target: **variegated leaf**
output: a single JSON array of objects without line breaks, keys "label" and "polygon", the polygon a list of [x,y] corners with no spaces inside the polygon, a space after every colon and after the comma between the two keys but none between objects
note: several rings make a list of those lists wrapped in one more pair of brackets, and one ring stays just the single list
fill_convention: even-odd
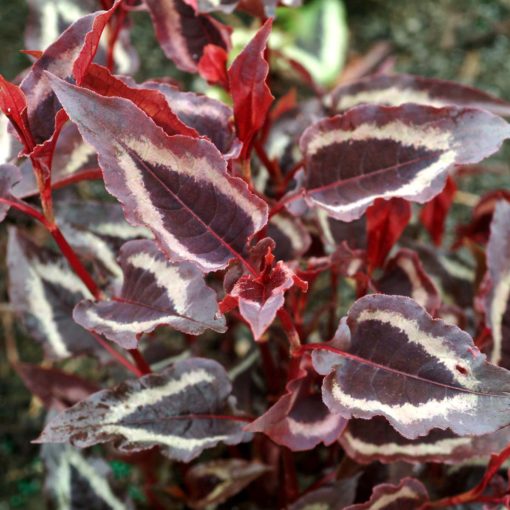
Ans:
[{"label": "variegated leaf", "polygon": [[[81,176],[85,176],[98,170],[98,166],[96,153],[93,147],[84,142],[75,125],[67,122],[63,127],[58,138],[53,155],[51,171],[51,182],[53,190]],[[13,192],[16,196],[21,198],[33,195],[38,193],[38,188],[31,161],[27,158],[21,166],[22,179],[14,188]]]},{"label": "variegated leaf", "polygon": [[22,81],[21,88],[27,98],[28,120],[35,143],[41,143],[50,138],[55,130],[55,115],[61,107],[44,74],[45,70],[63,79],[78,79],[80,74],[92,60],[97,50],[101,34],[113,11],[99,11],[80,18],[67,28],[63,34],[45,50],[42,56],[35,62],[30,71]]},{"label": "variegated leaf", "polygon": [[306,180],[306,196],[309,203],[323,209],[332,217],[345,221],[351,221],[360,217],[377,198],[401,197],[414,202],[425,203],[443,190],[448,171],[456,164],[465,164],[478,162],[496,152],[504,140],[510,136],[510,126],[502,119],[482,110],[447,107],[439,109],[421,105],[405,105],[398,107],[387,107],[366,105],[354,108],[343,114],[320,121],[307,129],[300,140],[301,149],[305,156]]},{"label": "variegated leaf", "polygon": [[[66,83],[55,78],[51,78],[54,89],[70,117],[77,125],[84,139],[96,148],[107,188],[123,205],[127,220],[133,225],[144,225],[150,228],[168,256],[193,262],[206,272],[224,268],[232,258],[242,259],[247,240],[267,223],[267,204],[252,194],[241,179],[229,176],[226,172],[226,162],[211,142],[180,136],[169,137],[131,102],[121,98],[108,98]],[[119,130],[119,119],[123,120],[123,129]]]},{"label": "variegated leaf", "polygon": [[428,501],[428,495],[426,490],[422,483],[415,479],[411,478],[404,478],[399,485],[383,484],[376,486],[373,490],[372,495],[369,501],[365,503],[348,506],[344,510],[416,510]]},{"label": "variegated leaf", "polygon": [[81,448],[113,440],[122,452],[132,452],[160,446],[164,454],[173,459],[188,462],[200,454],[204,449],[213,447],[219,443],[236,444],[249,438],[242,430],[243,420],[225,416],[226,401],[231,391],[231,385],[223,368],[216,361],[198,358],[192,358],[178,362],[159,373],[147,375],[135,380],[123,383],[113,389],[100,391],[57,416],[46,426],[36,443],[58,443],[69,442]]},{"label": "variegated leaf", "polygon": [[10,207],[7,201],[14,199],[12,196],[13,187],[21,180],[21,172],[17,166],[10,164],[0,164],[0,222],[4,220]]},{"label": "variegated leaf", "polygon": [[[510,424],[510,372],[487,362],[485,357],[474,345],[470,336],[455,326],[445,324],[441,319],[434,319],[414,301],[403,296],[371,295],[359,299],[350,309],[347,320],[351,335],[348,352],[337,358],[337,367],[331,359],[328,364],[334,370],[323,381],[323,399],[331,412],[338,413],[347,418],[354,417],[366,419],[383,415],[399,433],[411,439],[427,433],[433,428],[450,429],[458,435],[483,435]],[[324,367],[316,366],[319,372],[324,373]]]},{"label": "variegated leaf", "polygon": [[45,465],[47,474],[46,487],[53,499],[57,510],[80,510],[84,509],[107,510],[133,510],[132,502],[127,499],[122,499],[113,491],[108,479],[112,473],[108,465],[103,459],[96,457],[86,458],[76,449],[67,445],[43,445],[41,455]]},{"label": "variegated leaf", "polygon": [[106,355],[106,351],[99,346],[92,336],[72,321],[72,310],[75,304],[82,299],[91,297],[90,293],[83,283],[75,274],[62,257],[29,241],[25,236],[13,228],[9,232],[7,256],[9,272],[9,296],[15,311],[20,314],[27,329],[34,338],[43,343],[46,353],[52,358],[60,359],[83,353],[93,353],[102,357]]},{"label": "variegated leaf", "polygon": [[287,213],[283,212],[273,216],[270,220],[267,227],[267,235],[275,241],[276,245],[274,251],[275,258],[278,260],[292,260],[299,259],[309,248],[312,241],[310,235],[305,227],[300,220]]},{"label": "variegated leaf", "polygon": [[286,393],[261,416],[244,428],[251,432],[261,432],[267,435],[276,443],[287,447],[294,451],[312,450],[321,442],[328,446],[335,442],[347,424],[347,420],[336,414],[330,413],[322,401],[320,393],[315,390],[319,377],[307,368],[308,361],[303,357],[301,368],[297,376],[286,384]]},{"label": "variegated leaf", "polygon": [[491,329],[493,342],[490,359],[494,363],[510,369],[510,203],[505,201],[499,201],[496,206],[491,224],[489,241],[487,249],[487,265],[492,288],[485,302],[485,308],[488,325]]},{"label": "variegated leaf", "polygon": [[399,106],[405,103],[412,103],[438,107],[443,107],[449,105],[471,107],[487,110],[495,114],[506,116],[510,115],[510,103],[477,89],[457,83],[449,81],[404,74],[378,74],[338,87],[325,98],[325,104],[334,111],[340,112],[364,103],[377,104],[391,106]]},{"label": "variegated leaf", "polygon": [[386,264],[383,275],[374,283],[379,291],[385,294],[407,296],[413,298],[418,304],[426,309],[430,313],[434,315],[438,309],[441,303],[441,298],[438,289],[424,270],[417,253],[408,249],[401,249]]},{"label": "variegated leaf", "polygon": [[256,479],[270,470],[268,466],[256,461],[249,461],[233,458],[207,462],[194,465],[186,472],[185,481],[188,492],[187,497],[189,506],[194,509],[203,509],[221,504],[241,491]]},{"label": "variegated leaf", "polygon": [[120,264],[124,273],[124,280],[121,292],[111,300],[95,302],[88,300],[80,302],[74,309],[73,316],[76,322],[87,329],[103,335],[127,349],[135,348],[139,337],[162,325],[168,325],[187,334],[199,335],[209,328],[219,332],[226,331],[224,316],[219,315],[215,291],[206,286],[203,274],[192,264],[184,262],[172,263],[161,253],[154,242],[149,240],[128,241],[120,250]]},{"label": "variegated leaf", "polygon": [[356,477],[348,479],[341,480],[319,488],[307,493],[289,506],[289,510],[343,510],[350,505],[355,500],[357,481]]},{"label": "variegated leaf", "polygon": [[211,16],[204,14],[197,14],[191,6],[183,0],[145,0],[155,28],[156,36],[166,56],[173,61],[179,69],[193,73],[197,71],[197,66],[206,45],[213,44],[226,50],[230,49],[230,29]]},{"label": "variegated leaf", "polygon": [[387,463],[402,461],[412,463],[435,462],[454,464],[481,458],[488,460],[491,454],[500,452],[508,443],[510,439],[510,427],[506,427],[495,432],[480,436],[457,436],[449,430],[439,430],[435,429],[425,436],[412,440],[406,438],[397,433],[383,417],[376,417],[370,420],[352,419],[339,440],[342,446],[350,457],[361,463],[370,463],[376,461]]},{"label": "variegated leaf", "polygon": [[170,108],[184,124],[196,130],[199,134],[208,138],[226,158],[236,158],[239,154],[241,147],[240,141],[236,137],[232,120],[233,114],[232,108],[213,98],[192,92],[184,92],[167,84],[158,82],[144,82],[140,87],[157,90],[163,94]]}]

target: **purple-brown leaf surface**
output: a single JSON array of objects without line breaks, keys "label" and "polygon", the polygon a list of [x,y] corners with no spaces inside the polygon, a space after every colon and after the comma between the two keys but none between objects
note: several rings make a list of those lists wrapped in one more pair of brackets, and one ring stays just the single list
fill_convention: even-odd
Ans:
[{"label": "purple-brown leaf surface", "polygon": [[134,452],[160,445],[164,454],[173,459],[188,462],[200,454],[204,449],[213,447],[219,443],[236,444],[246,439],[247,435],[242,430],[242,421],[224,416],[226,401],[231,391],[231,385],[224,369],[216,361],[198,358],[193,358],[178,362],[159,373],[147,375],[135,380],[125,382],[114,388],[98,392],[60,414],[47,425],[36,443],[71,443],[81,448],[113,440],[122,452]]},{"label": "purple-brown leaf surface", "polygon": [[187,334],[198,335],[211,328],[218,332],[226,331],[224,316],[219,315],[215,292],[206,286],[203,275],[195,265],[186,262],[172,263],[158,249],[155,243],[149,240],[134,240],[124,244],[120,251],[120,264],[124,273],[124,280],[121,292],[111,300],[95,302],[88,300],[80,302],[74,309],[73,316],[76,322],[87,329],[103,335],[127,349],[135,348],[139,337],[144,333],[148,333],[161,325],[168,325]]},{"label": "purple-brown leaf surface", "polygon": [[205,45],[213,44],[226,50],[230,49],[230,28],[222,24],[214,18],[208,15],[196,13],[193,8],[183,0],[145,0],[153,21],[157,38],[166,56],[173,61],[179,69],[193,73],[197,71],[197,65],[203,53]]},{"label": "purple-brown leaf surface", "polygon": [[478,162],[496,152],[504,140],[510,136],[510,126],[501,118],[482,110],[451,107],[439,108],[410,104],[397,107],[388,107],[372,105],[359,106],[344,113],[318,122],[306,129],[299,144],[305,157],[306,181],[306,197],[309,203],[325,210],[331,216],[342,221],[351,221],[359,218],[376,199],[398,197],[420,203],[427,202],[442,191],[449,171],[455,164],[466,164]]},{"label": "purple-brown leaf surface", "polygon": [[510,439],[510,427],[506,427],[489,434],[478,436],[457,436],[449,430],[441,430],[435,429],[425,436],[410,440],[397,433],[383,417],[375,417],[370,420],[354,419],[350,420],[347,428],[338,440],[349,456],[359,463],[370,463],[376,461],[387,463],[402,461],[413,463],[436,462],[454,464],[484,457],[488,460],[491,454],[497,453],[506,447]]},{"label": "purple-brown leaf surface", "polygon": [[428,495],[426,490],[422,483],[415,479],[411,478],[404,478],[399,485],[386,484],[382,484],[375,487],[370,498],[367,502],[346,507],[344,510],[416,510],[428,500]]},{"label": "purple-brown leaf surface", "polygon": [[369,76],[358,81],[337,87],[325,100],[326,104],[334,110],[340,112],[364,103],[380,104],[390,106],[399,106],[405,103],[421,104],[436,107],[442,107],[450,105],[478,108],[486,110],[498,115],[510,116],[510,103],[472,87],[449,81],[404,74],[380,74],[375,76]]},{"label": "purple-brown leaf surface", "polygon": [[355,477],[334,482],[311,491],[302,496],[289,507],[289,510],[343,510],[354,501],[356,493],[357,478]]},{"label": "purple-brown leaf surface", "polygon": [[4,220],[10,207],[5,201],[12,200],[12,190],[16,183],[20,181],[21,177],[21,173],[18,167],[9,163],[0,165],[0,222]]},{"label": "purple-brown leaf surface", "polygon": [[131,102],[125,99],[104,97],[51,77],[52,84],[64,107],[86,141],[96,148],[107,189],[122,203],[127,220],[133,225],[144,225],[151,229],[160,245],[170,258],[185,260],[195,263],[205,272],[224,268],[232,258],[242,259],[247,240],[267,223],[267,204],[251,193],[243,181],[227,174],[225,161],[214,145],[207,141],[178,135],[169,137],[149,118]]},{"label": "purple-brown leaf surface", "polygon": [[492,287],[485,302],[485,308],[488,325],[491,329],[493,342],[490,359],[494,363],[510,369],[510,203],[502,199],[496,206],[491,224],[489,242],[487,248],[487,265]]},{"label": "purple-brown leaf surface", "polygon": [[323,398],[330,411],[348,418],[354,417],[367,419],[383,415],[399,433],[410,439],[424,435],[434,428],[444,429],[449,428],[458,435],[484,435],[510,424],[510,372],[487,362],[485,356],[474,345],[470,336],[455,326],[446,324],[440,319],[434,319],[420,306],[410,298],[377,294],[366,296],[355,302],[348,313],[347,322],[351,336],[347,353],[337,358],[337,366],[330,355],[324,362],[313,353],[315,370],[326,376],[323,383]]}]

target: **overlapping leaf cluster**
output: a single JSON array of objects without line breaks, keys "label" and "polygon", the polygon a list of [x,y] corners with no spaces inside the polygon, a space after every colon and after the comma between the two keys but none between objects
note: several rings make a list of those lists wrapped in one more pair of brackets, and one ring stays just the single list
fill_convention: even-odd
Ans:
[{"label": "overlapping leaf cluster", "polygon": [[[458,227],[454,243],[445,221],[466,173],[491,170],[478,164],[496,152],[510,135],[510,104],[476,89],[440,80],[390,73],[385,53],[369,54],[364,65],[347,66],[326,91],[308,57],[301,63],[291,56],[305,51],[284,51],[271,42],[276,3],[269,0],[229,1],[184,0],[91,2],[73,17],[63,1],[32,1],[36,23],[28,28],[27,43],[33,64],[19,81],[0,80],[0,109],[9,123],[0,123],[0,218],[9,221],[7,257],[11,306],[33,339],[43,343],[46,365],[14,364],[21,378],[46,407],[61,412],[50,419],[36,442],[67,446],[44,446],[50,494],[73,507],[129,508],[135,504],[125,495],[117,494],[92,467],[103,462],[74,449],[105,443],[105,457],[121,456],[139,467],[149,506],[206,508],[234,498],[258,508],[426,508],[481,501],[508,505],[510,494],[498,471],[510,453],[510,290],[510,193],[500,189],[478,199],[469,224]],[[215,86],[215,97],[184,89],[180,81],[158,77],[139,83],[131,76],[138,62],[129,43],[130,12],[144,11],[151,16],[157,40],[175,67]],[[448,476],[448,464],[464,464],[471,475],[493,455],[479,486],[452,479],[451,488],[439,484],[437,473]],[[96,358],[101,376],[88,380],[61,368],[84,355]],[[233,57],[232,30],[249,17],[256,28],[238,55]],[[309,11],[320,25],[338,10],[325,0]],[[60,35],[53,42],[45,39],[44,13],[53,10]],[[99,201],[86,200],[87,180],[104,184]],[[32,217],[38,224],[17,224],[18,212]],[[112,370],[115,360],[132,374]],[[169,461],[196,462],[181,468]]]}]

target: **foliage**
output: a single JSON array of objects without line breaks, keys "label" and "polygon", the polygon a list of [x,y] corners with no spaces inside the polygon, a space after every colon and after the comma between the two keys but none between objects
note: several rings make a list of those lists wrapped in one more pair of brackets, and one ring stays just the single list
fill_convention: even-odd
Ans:
[{"label": "foliage", "polygon": [[[451,82],[391,72],[391,60],[378,49],[338,73],[341,56],[331,69],[321,70],[332,51],[307,37],[289,37],[296,50],[278,51],[276,34],[294,17],[298,26],[344,28],[342,13],[328,0],[308,4],[300,12],[296,1],[285,2],[279,26],[275,1],[127,0],[84,2],[34,0],[27,39],[33,63],[19,82],[0,79],[0,219],[10,222],[7,254],[10,302],[29,333],[45,347],[43,364],[14,363],[24,383],[49,411],[46,426],[35,443],[42,443],[48,492],[60,508],[204,507],[234,502],[254,508],[436,508],[468,503],[509,504],[510,492],[499,470],[510,455],[510,371],[510,195],[502,189],[480,198],[469,224],[460,226],[452,248],[443,239],[449,212],[462,176],[491,170],[481,162],[496,152],[510,135],[510,104],[479,90]],[[139,63],[129,41],[131,13],[149,13],[163,53],[180,69],[211,85],[209,97],[184,88],[184,81],[161,77],[138,84],[131,76]],[[132,464],[144,490],[143,496],[121,491],[106,460]],[[462,464],[470,475],[444,486],[436,473],[448,476],[448,464]],[[105,186],[99,201],[86,200],[78,191],[94,180]],[[86,356],[97,360],[97,376],[79,370]],[[488,467],[480,483],[473,482],[480,457]],[[247,39],[235,57],[231,32]],[[53,27],[43,17],[54,8]],[[48,29],[60,34],[48,45]]]}]

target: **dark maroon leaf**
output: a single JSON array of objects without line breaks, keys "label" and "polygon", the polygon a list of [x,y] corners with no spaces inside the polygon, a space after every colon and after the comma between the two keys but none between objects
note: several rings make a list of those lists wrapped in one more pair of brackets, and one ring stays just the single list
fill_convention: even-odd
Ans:
[{"label": "dark maroon leaf", "polygon": [[19,168],[11,164],[0,164],[0,222],[4,220],[10,207],[9,203],[5,201],[13,200],[12,192],[14,185],[20,181],[21,175]]},{"label": "dark maroon leaf", "polygon": [[387,201],[379,198],[367,209],[366,216],[367,242],[367,263],[370,270],[380,267],[383,263],[391,249],[401,236],[404,230],[411,218],[411,207],[408,201],[398,198],[393,198]]},{"label": "dark maroon leaf", "polygon": [[247,435],[242,430],[243,421],[223,416],[226,406],[226,401],[231,391],[231,385],[223,368],[216,361],[196,358],[177,362],[160,373],[147,375],[136,380],[124,382],[113,389],[100,391],[60,414],[49,423],[35,443],[60,443],[69,442],[81,448],[113,440],[122,452],[134,452],[150,448],[156,445],[160,446],[164,454],[173,459],[188,462],[200,454],[204,449],[213,447],[219,443],[236,444],[246,439]]},{"label": "dark maroon leaf", "polygon": [[328,446],[337,440],[348,422],[339,415],[330,413],[322,401],[320,392],[315,389],[319,387],[320,378],[313,371],[308,369],[308,361],[303,358],[298,375],[286,384],[286,393],[261,416],[244,429],[250,432],[262,432],[268,436],[276,443],[287,447],[294,451],[300,451],[314,449],[321,442]]},{"label": "dark maroon leaf", "polygon": [[164,95],[169,106],[182,122],[203,136],[207,137],[225,157],[234,158],[238,156],[241,148],[239,140],[236,138],[232,122],[233,113],[231,108],[221,102],[209,97],[191,92],[184,92],[166,84],[157,82],[146,82],[140,86],[158,90]]},{"label": "dark maroon leaf", "polygon": [[275,258],[278,260],[292,260],[299,259],[309,248],[311,244],[311,238],[307,230],[298,218],[286,213],[281,213],[272,217],[268,223],[267,232],[268,236],[274,240],[276,244],[274,251]]},{"label": "dark maroon leaf", "polygon": [[[107,188],[122,204],[128,221],[133,225],[144,225],[150,228],[168,256],[197,263],[205,272],[225,267],[232,258],[241,258],[248,239],[267,223],[267,205],[249,191],[242,179],[229,176],[226,172],[226,162],[211,142],[180,136],[169,137],[132,103],[122,98],[107,98],[52,78],[52,83],[65,109],[76,124],[85,140],[96,148]],[[119,118],[126,130],[118,131]]]},{"label": "dark maroon leaf", "polygon": [[326,99],[326,104],[336,111],[343,111],[363,103],[371,103],[392,106],[399,106],[405,103],[413,103],[437,107],[443,107],[448,105],[473,107],[487,110],[497,115],[510,116],[510,103],[477,89],[449,81],[403,74],[379,74],[374,76],[369,76],[358,81],[337,87]]},{"label": "dark maroon leaf", "polygon": [[79,83],[88,65],[92,61],[98,46],[100,37],[105,26],[112,14],[114,8],[108,11],[101,11],[84,16],[75,22],[52,44],[46,49],[41,57],[34,64],[21,84],[21,90],[25,93],[28,107],[28,122],[35,142],[39,144],[50,138],[55,130],[55,117],[57,112],[61,107],[44,74],[45,70],[63,79],[68,80],[74,79]]},{"label": "dark maroon leaf", "polygon": [[406,438],[397,433],[384,418],[376,417],[370,420],[353,419],[349,421],[349,425],[340,438],[340,443],[350,457],[361,463],[367,463],[378,461],[385,463],[395,462],[400,460],[411,463],[438,462],[451,464],[465,462],[484,457],[488,460],[492,453],[498,453],[508,444],[510,437],[510,428],[506,427],[490,434],[473,437],[469,436],[461,437],[454,434],[449,430],[439,430],[435,429],[425,436],[412,440]]},{"label": "dark maroon leaf", "polygon": [[412,298],[421,306],[427,310],[430,314],[435,315],[441,304],[441,298],[438,289],[424,270],[422,265],[416,252],[406,249],[401,249],[389,260],[384,269],[384,274],[374,283],[379,291],[385,294],[407,296]]},{"label": "dark maroon leaf", "polygon": [[60,359],[83,353],[92,353],[102,358],[106,353],[91,336],[72,320],[72,310],[75,304],[82,299],[92,297],[83,283],[75,274],[62,257],[29,241],[25,236],[13,228],[9,232],[7,259],[9,270],[9,297],[15,311],[20,314],[27,329],[34,338],[43,343],[46,353],[52,358]]},{"label": "dark maroon leaf", "polygon": [[186,472],[185,481],[187,489],[188,506],[195,509],[202,509],[223,503],[241,491],[256,479],[269,470],[268,466],[256,461],[249,461],[232,458],[233,459],[218,460],[194,465]]},{"label": "dark maroon leaf", "polygon": [[397,107],[388,107],[369,105],[356,107],[343,114],[317,122],[306,130],[300,141],[301,149],[305,156],[306,180],[305,186],[309,203],[323,209],[332,217],[345,221],[351,221],[360,217],[376,199],[398,197],[421,203],[427,202],[443,190],[449,170],[456,164],[466,164],[478,162],[495,152],[510,134],[510,127],[505,121],[485,111],[452,107],[438,108],[410,104]]},{"label": "dark maroon leaf", "polygon": [[235,10],[239,0],[185,0],[186,3],[193,7],[196,11],[200,13],[204,13],[218,11],[229,13]]},{"label": "dark maroon leaf", "polygon": [[41,366],[24,363],[17,363],[14,367],[26,386],[32,394],[38,397],[47,409],[52,409],[61,411],[72,405],[86,398],[90,395],[98,390],[97,386],[75,375],[67,373],[55,368],[46,368]]},{"label": "dark maroon leaf", "polygon": [[442,192],[424,206],[420,214],[420,220],[429,233],[434,243],[440,247],[445,227],[446,218],[453,202],[454,196],[457,189],[455,182],[450,175],[447,179],[445,187]]},{"label": "dark maroon leaf", "polygon": [[182,0],[145,0],[152,18],[158,40],[166,56],[173,61],[180,70],[191,72],[197,72],[197,65],[200,60],[207,45],[212,44],[228,51],[230,47],[230,28],[222,24],[210,16],[196,13],[192,7]]},{"label": "dark maroon leaf", "polygon": [[[411,439],[427,433],[433,428],[450,429],[460,435],[483,435],[510,424],[510,418],[506,411],[510,403],[510,372],[487,362],[485,357],[474,345],[470,336],[455,326],[446,324],[440,319],[433,319],[423,308],[406,296],[370,295],[359,299],[350,309],[347,320],[351,333],[351,341],[348,353],[338,357],[338,365],[323,381],[323,398],[330,411],[348,418],[354,417],[367,419],[376,416],[384,416],[399,433]],[[325,373],[324,367],[315,365],[319,373]],[[329,366],[335,365],[330,359]]]},{"label": "dark maroon leaf", "polygon": [[60,445],[46,444],[41,449],[41,454],[46,470],[46,488],[56,503],[56,508],[61,508],[61,502],[65,502],[65,508],[69,510],[81,510],[85,509],[104,510],[134,510],[132,503],[129,499],[121,499],[112,489],[110,482],[112,477],[111,469],[105,461],[98,457],[91,457],[85,458],[80,451],[67,445]]},{"label": "dark maroon leaf", "polygon": [[269,18],[233,62],[228,72],[231,93],[234,105],[234,114],[238,137],[243,143],[243,153],[245,158],[247,154],[254,136],[263,125],[274,98],[267,84],[267,79],[269,72],[269,66],[264,56],[272,26],[272,19]]},{"label": "dark maroon leaf", "polygon": [[485,310],[487,322],[492,332],[493,343],[490,358],[491,362],[509,368],[510,364],[510,202],[500,201],[496,205],[492,221],[489,242],[487,248],[487,261],[488,271],[491,283],[491,289],[485,302]]},{"label": "dark maroon leaf", "polygon": [[266,259],[264,269],[257,275],[247,274],[242,276],[236,283],[230,293],[231,298],[237,300],[240,313],[248,323],[256,340],[259,340],[275,318],[278,311],[284,304],[286,291],[296,284],[306,290],[306,283],[299,280],[291,269],[285,263],[280,261],[273,266],[274,257],[269,250]]},{"label": "dark maroon leaf", "polygon": [[205,46],[202,56],[197,66],[197,71],[208,83],[221,85],[224,89],[229,90],[229,82],[227,68],[228,53],[221,47],[211,44]]},{"label": "dark maroon leaf", "polygon": [[288,510],[343,510],[354,501],[356,491],[357,479],[354,478],[338,481],[311,491],[301,497],[290,506]]},{"label": "dark maroon leaf", "polygon": [[376,486],[369,501],[365,503],[349,506],[344,510],[415,510],[428,501],[428,495],[426,490],[422,483],[415,479],[411,478],[404,478],[399,485],[383,484]]},{"label": "dark maroon leaf", "polygon": [[120,262],[124,275],[123,287],[119,295],[108,301],[82,301],[74,308],[73,317],[76,322],[87,329],[103,335],[127,349],[135,348],[139,338],[143,333],[149,333],[159,326],[168,325],[187,334],[199,335],[209,328],[219,332],[226,331],[224,316],[219,315],[215,291],[206,286],[203,274],[193,264],[184,262],[178,263],[170,262],[158,249],[155,243],[149,240],[136,240],[125,243],[120,252]]}]

